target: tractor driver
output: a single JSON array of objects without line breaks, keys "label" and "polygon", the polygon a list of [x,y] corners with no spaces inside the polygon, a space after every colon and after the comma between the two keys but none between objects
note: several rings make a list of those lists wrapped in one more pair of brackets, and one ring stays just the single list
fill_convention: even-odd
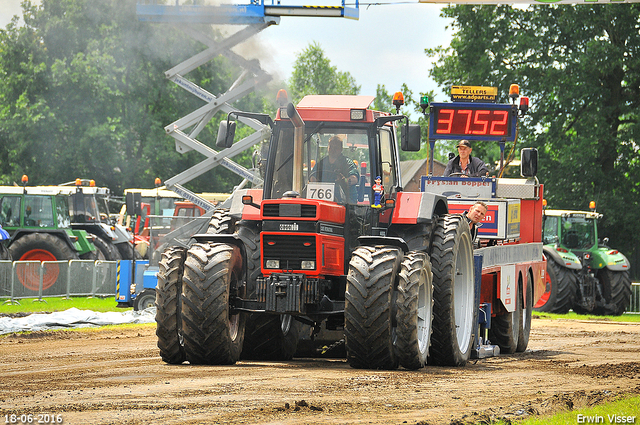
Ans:
[{"label": "tractor driver", "polygon": [[[309,177],[309,181],[314,182],[319,181],[330,182],[334,182],[340,185],[345,192],[348,193],[348,187],[358,184],[359,174],[358,169],[353,161],[342,154],[343,146],[343,141],[340,136],[335,135],[329,140],[328,147],[328,155],[320,160],[318,162],[312,170]],[[351,190],[350,198],[357,194],[355,190]]]},{"label": "tractor driver", "polygon": [[450,160],[447,165],[443,174],[443,176],[458,175],[465,177],[481,177],[488,176],[489,171],[485,163],[479,158],[471,156],[472,148],[470,142],[467,140],[461,140],[457,145],[459,155]]}]

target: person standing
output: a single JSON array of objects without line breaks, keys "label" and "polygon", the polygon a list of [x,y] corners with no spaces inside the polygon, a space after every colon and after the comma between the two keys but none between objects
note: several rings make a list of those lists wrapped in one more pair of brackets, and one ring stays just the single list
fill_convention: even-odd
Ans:
[{"label": "person standing", "polygon": [[458,155],[449,161],[442,176],[449,176],[454,173],[460,174],[464,177],[481,177],[488,176],[489,171],[485,163],[479,158],[471,156],[472,148],[470,142],[467,140],[462,140],[457,144]]}]

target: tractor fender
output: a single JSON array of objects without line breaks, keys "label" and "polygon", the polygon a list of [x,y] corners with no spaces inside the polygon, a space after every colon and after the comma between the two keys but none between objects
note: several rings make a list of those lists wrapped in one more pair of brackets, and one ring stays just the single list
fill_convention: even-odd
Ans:
[{"label": "tractor fender", "polygon": [[607,254],[606,257],[607,262],[606,263],[606,268],[612,271],[626,271],[630,270],[630,265],[629,261],[625,255],[619,252],[615,254]]},{"label": "tractor fender", "polygon": [[394,208],[392,224],[430,224],[435,217],[444,215],[448,213],[448,206],[446,196],[425,192],[398,192],[396,198],[396,204]]},{"label": "tractor fender", "polygon": [[23,229],[17,229],[13,234],[10,239],[9,246],[22,237],[27,234],[38,233],[48,233],[53,235],[59,238],[65,242],[73,252],[78,252],[73,242],[71,241],[69,236],[65,229],[51,229],[43,232],[36,229],[31,230]]},{"label": "tractor fender", "polygon": [[559,265],[564,268],[576,270],[582,270],[582,265],[579,259],[573,253],[569,252],[565,253],[561,253],[556,250],[550,246],[543,246],[543,251],[547,259],[551,259]]},{"label": "tractor fender", "polygon": [[360,246],[374,246],[378,245],[393,246],[401,249],[404,253],[408,253],[409,249],[407,243],[401,238],[397,237],[375,236],[361,236],[357,239]]},{"label": "tractor fender", "polygon": [[243,189],[235,191],[232,197],[229,215],[236,220],[244,219],[242,220],[260,220],[260,208],[250,205],[246,205],[242,203],[242,197],[246,195],[251,195],[253,198],[253,203],[259,205],[262,200],[262,189]]}]

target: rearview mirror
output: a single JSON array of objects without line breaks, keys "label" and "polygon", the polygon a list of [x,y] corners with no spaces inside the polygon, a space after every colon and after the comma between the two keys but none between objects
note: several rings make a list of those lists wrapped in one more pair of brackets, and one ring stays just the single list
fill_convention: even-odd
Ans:
[{"label": "rearview mirror", "polygon": [[537,167],[538,153],[537,149],[533,148],[523,148],[521,151],[521,177],[535,177],[537,174]]},{"label": "rearview mirror", "polygon": [[420,142],[421,130],[419,125],[413,124],[408,124],[401,127],[401,149],[404,151],[420,151]]},{"label": "rearview mirror", "polygon": [[235,135],[236,123],[237,122],[233,121],[224,120],[220,122],[217,138],[216,141],[216,145],[218,148],[225,149],[231,147],[233,143]]}]

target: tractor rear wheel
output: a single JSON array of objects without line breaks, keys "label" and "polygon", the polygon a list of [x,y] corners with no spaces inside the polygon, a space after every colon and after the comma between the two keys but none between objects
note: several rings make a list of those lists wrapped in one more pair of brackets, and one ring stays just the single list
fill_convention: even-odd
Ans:
[{"label": "tractor rear wheel", "polygon": [[537,311],[564,314],[568,312],[573,306],[577,298],[578,286],[576,274],[572,270],[561,266],[552,259],[548,259],[546,278],[547,289],[540,302],[537,303],[535,309]]},{"label": "tractor rear wheel", "polygon": [[[65,261],[75,259],[79,259],[77,253],[66,243],[61,238],[49,233],[29,233],[14,241],[9,248],[10,254],[14,261]],[[25,264],[20,264],[16,266],[17,276],[22,285],[31,290],[37,291],[39,288],[39,274]],[[43,279],[43,290],[46,290],[56,283],[59,275],[59,269],[58,264],[53,263],[45,267]]]},{"label": "tractor rear wheel", "polygon": [[211,234],[233,234],[234,232],[233,220],[229,213],[229,209],[217,208],[219,209],[214,210],[209,223],[208,228],[206,233]]},{"label": "tractor rear wheel", "polygon": [[374,369],[396,369],[399,363],[394,348],[394,323],[395,314],[394,285],[402,257],[402,253],[398,248],[387,246],[377,246],[375,247],[359,247],[353,252],[348,271],[345,298],[345,343],[348,361],[351,367]]},{"label": "tractor rear wheel", "polygon": [[433,331],[430,350],[429,363],[437,365],[460,366],[465,365],[470,356],[478,327],[478,306],[475,302],[475,291],[472,244],[469,226],[461,215],[446,215],[438,218],[434,226],[431,257],[431,268],[433,272],[434,304]]},{"label": "tractor rear wheel", "polygon": [[158,265],[159,269],[156,290],[156,319],[157,325],[156,334],[158,338],[158,346],[162,360],[170,364],[180,364],[186,360],[181,332],[181,304],[182,282],[186,249],[181,247],[171,247],[162,253],[162,257]]},{"label": "tractor rear wheel", "polygon": [[96,248],[96,255],[98,260],[115,261],[122,259],[118,250],[113,244],[109,243],[103,239],[98,236],[94,234],[89,233],[88,236],[93,239],[93,243]]},{"label": "tractor rear wheel", "polygon": [[[522,312],[520,304],[520,297],[522,297],[522,290],[519,289],[516,302],[516,308],[512,313],[504,310],[504,313],[497,315],[491,319],[491,327],[489,331],[489,338],[492,343],[496,344],[500,347],[501,353],[508,354],[512,354],[516,352],[518,345],[519,337],[521,330],[521,318]],[[519,283],[519,288],[523,287],[521,279]]]},{"label": "tractor rear wheel", "polygon": [[245,314],[231,311],[230,300],[236,297],[243,297],[242,276],[242,257],[239,247],[225,244],[194,243],[187,252],[183,277],[182,308],[182,332],[186,357],[191,364],[234,364],[240,357],[245,329]]},{"label": "tractor rear wheel", "polygon": [[604,315],[622,315],[629,305],[631,294],[631,282],[628,271],[612,271],[605,268],[598,271],[598,279],[602,286],[604,300],[598,306],[594,311],[595,314]]},{"label": "tractor rear wheel", "polygon": [[521,284],[519,288],[518,307],[521,313],[520,318],[520,327],[516,352],[524,352],[528,345],[531,327],[533,304],[533,286],[534,284],[533,273],[529,270],[526,288],[524,291]]},{"label": "tractor rear wheel", "polygon": [[431,266],[427,255],[419,252],[410,252],[405,256],[400,269],[396,303],[397,309],[396,324],[396,354],[402,367],[413,370],[421,368],[426,365],[431,334],[433,298],[433,290]]}]

